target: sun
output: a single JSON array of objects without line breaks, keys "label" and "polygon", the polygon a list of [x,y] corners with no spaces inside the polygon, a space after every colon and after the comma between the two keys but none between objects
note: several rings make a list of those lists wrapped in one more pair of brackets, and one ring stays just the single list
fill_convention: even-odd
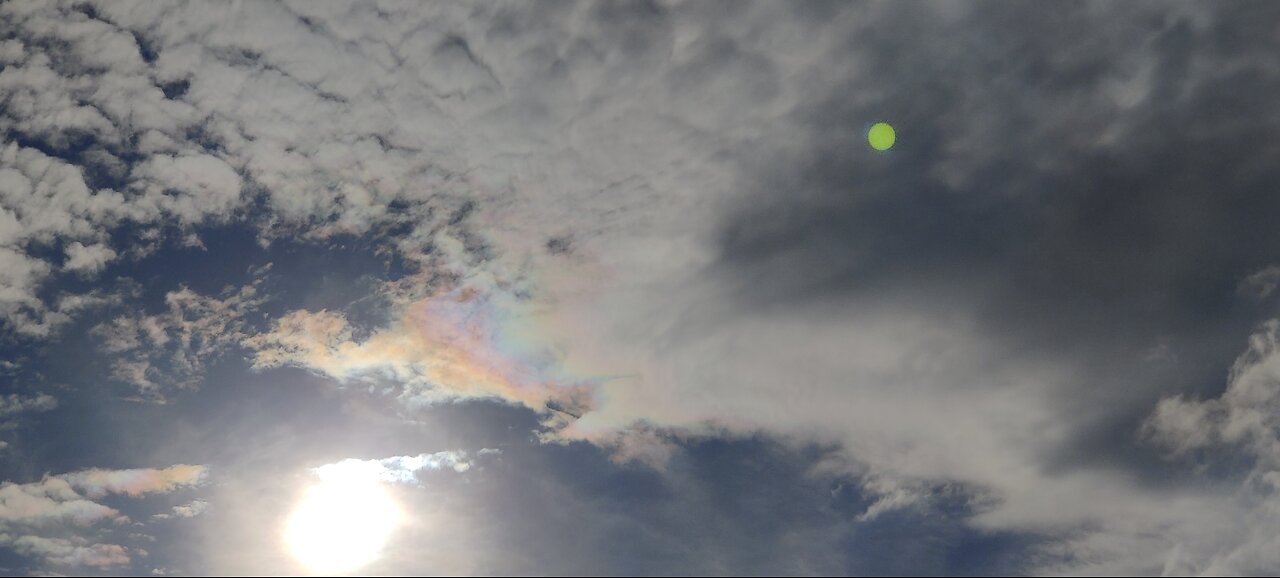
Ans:
[{"label": "sun", "polygon": [[309,489],[286,523],[284,535],[285,544],[294,557],[312,573],[329,575],[350,573],[376,560],[392,533],[401,522],[401,511],[383,484],[375,480],[354,476],[329,478]]}]

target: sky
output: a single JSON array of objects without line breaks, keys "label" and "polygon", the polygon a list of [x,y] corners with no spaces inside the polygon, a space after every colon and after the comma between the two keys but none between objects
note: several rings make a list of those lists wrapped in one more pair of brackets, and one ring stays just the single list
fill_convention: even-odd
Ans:
[{"label": "sky", "polygon": [[[0,3],[0,575],[586,574],[683,575],[1251,575],[1280,573],[1280,54],[1280,5],[1272,2],[711,2],[8,2]],[[867,130],[883,121],[897,132],[888,151],[870,147]]]}]

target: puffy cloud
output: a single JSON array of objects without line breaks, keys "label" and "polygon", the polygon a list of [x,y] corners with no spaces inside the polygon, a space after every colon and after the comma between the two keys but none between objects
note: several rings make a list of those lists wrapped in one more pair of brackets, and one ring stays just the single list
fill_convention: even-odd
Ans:
[{"label": "puffy cloud", "polygon": [[[189,229],[203,223],[245,218],[261,226],[265,239],[298,233],[310,239],[409,225],[414,239],[427,239],[460,226],[454,219],[471,189],[458,181],[468,164],[441,131],[457,131],[453,118],[419,99],[425,78],[401,85],[394,80],[417,77],[369,68],[369,46],[348,54],[335,40],[300,22],[292,7],[271,4],[240,11],[177,7],[208,28],[195,33],[160,12],[138,5],[14,2],[0,7],[0,20],[13,34],[0,51],[6,65],[0,73],[0,97],[6,104],[0,126],[0,266],[0,319],[24,335],[47,338],[70,319],[70,312],[50,310],[39,290],[54,279],[55,265],[34,243],[66,247],[65,271],[91,276],[113,257],[103,243],[126,224],[138,226],[137,242],[124,256],[141,259],[156,246],[158,231],[175,222],[185,243],[199,242]],[[431,65],[448,62],[459,79],[475,77],[458,71],[476,69],[461,45],[443,50]],[[261,40],[293,34],[306,49]],[[433,15],[406,10],[400,15],[429,26]],[[422,242],[410,241],[406,247],[422,253]],[[265,214],[244,211],[253,205],[267,208]],[[414,36],[413,30],[396,28],[395,35]]]},{"label": "puffy cloud", "polygon": [[173,217],[183,224],[196,224],[212,216],[224,219],[240,204],[240,175],[223,161],[190,145],[187,133],[198,127],[202,116],[190,105],[167,97],[147,64],[134,34],[88,14],[70,3],[41,5],[18,2],[0,7],[0,21],[18,37],[6,40],[1,55],[7,65],[0,72],[0,98],[6,103],[0,126],[0,262],[0,320],[21,333],[37,337],[48,336],[67,319],[46,319],[52,313],[37,291],[47,281],[54,266],[34,244],[66,243],[66,271],[92,276],[116,255],[102,242],[124,222],[155,223]]},{"label": "puffy cloud", "polygon": [[[142,186],[147,198],[154,199],[162,208],[163,212],[175,215],[186,224],[199,222],[209,215],[228,217],[229,211],[239,205],[242,182],[240,175],[222,160],[209,155],[201,154],[177,157],[156,155],[134,169],[131,177]],[[172,191],[181,191],[188,194],[174,196],[166,194]]]},{"label": "puffy cloud", "polygon": [[94,469],[47,477],[40,481],[24,484],[4,482],[0,485],[0,524],[15,523],[37,525],[61,521],[70,521],[83,526],[105,518],[122,520],[121,514],[113,509],[85,498],[97,499],[108,494],[123,494],[136,497],[148,493],[165,493],[179,488],[195,486],[202,482],[206,474],[205,466],[187,465],[176,465],[161,469],[104,470]]},{"label": "puffy cloud", "polygon": [[1249,349],[1234,362],[1226,390],[1217,398],[1193,400],[1178,396],[1162,399],[1145,426],[1153,440],[1178,454],[1215,446],[1236,446],[1246,451],[1263,469],[1280,468],[1280,399],[1280,320],[1273,319],[1266,322],[1249,340]]},{"label": "puffy cloud", "polygon": [[[32,557],[57,565],[102,567],[127,564],[130,560],[129,551],[120,545],[92,542],[81,536],[64,537],[50,534],[65,534],[110,519],[118,524],[128,522],[129,518],[115,509],[94,501],[109,494],[122,494],[133,497],[154,493],[164,493],[197,485],[205,479],[207,471],[204,466],[176,465],[159,469],[106,470],[93,469],[46,477],[38,482],[24,483],[0,482],[0,546],[7,546],[21,555]],[[192,502],[187,510],[203,509]]]},{"label": "puffy cloud", "polygon": [[8,482],[0,483],[0,524],[7,526],[17,524],[29,526],[40,526],[66,522],[82,525],[88,525],[103,519],[121,519],[118,511],[87,499],[77,493],[68,481],[59,477],[51,477],[38,482],[23,484]]},{"label": "puffy cloud", "polygon": [[1172,456],[1192,463],[1208,471],[1242,459],[1248,466],[1243,479],[1235,478],[1239,485],[1223,501],[1221,514],[1203,528],[1185,535],[1168,557],[1166,567],[1169,574],[1236,575],[1266,573],[1280,564],[1275,538],[1280,529],[1280,350],[1280,319],[1265,322],[1249,340],[1249,347],[1232,366],[1226,389],[1217,397],[1198,399],[1175,396],[1163,399],[1146,422],[1145,431],[1151,440],[1169,450]]},{"label": "puffy cloud", "polygon": [[99,244],[87,246],[77,241],[69,244],[66,250],[66,260],[63,265],[64,270],[88,273],[96,273],[117,257],[117,253],[105,244]]}]

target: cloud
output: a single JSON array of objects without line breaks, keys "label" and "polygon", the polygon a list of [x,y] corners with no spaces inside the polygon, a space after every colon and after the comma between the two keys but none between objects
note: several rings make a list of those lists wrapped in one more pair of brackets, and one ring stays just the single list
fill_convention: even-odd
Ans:
[{"label": "cloud", "polygon": [[[1250,310],[1229,316],[1236,281],[1272,262],[1274,197],[1266,187],[1277,122],[1273,105],[1254,96],[1273,90],[1273,54],[1187,51],[1247,16],[1191,7],[1169,11],[1065,9],[1050,15],[977,5],[945,8],[869,6],[839,10],[808,6],[783,15],[757,5],[707,28],[697,8],[682,6],[610,19],[602,7],[557,34],[466,36],[468,50],[493,73],[504,99],[477,74],[441,91],[469,96],[438,105],[470,128],[458,146],[473,162],[483,242],[439,243],[460,281],[409,300],[394,322],[368,339],[354,337],[339,313],[299,312],[253,344],[259,365],[300,365],[342,380],[373,371],[457,396],[473,390],[541,408],[552,397],[510,376],[586,384],[564,435],[602,441],[637,422],[679,428],[721,427],[835,441],[885,482],[884,507],[910,503],[896,489],[945,480],[992,499],[972,520],[976,526],[1063,536],[1068,558],[1114,571],[1156,571],[1198,520],[1221,521],[1211,511],[1234,508],[1231,493],[1190,483],[1155,490],[1146,481],[1162,468],[1138,434],[1143,417],[1175,391],[1196,391],[1214,383],[1224,344],[1253,322]],[[469,335],[497,335],[526,323],[553,350],[552,370]],[[494,310],[495,330],[467,315],[438,314],[448,294],[470,283]],[[905,129],[892,156],[863,154],[862,126],[883,116]],[[1223,101],[1248,112],[1251,127],[1230,137],[1219,131]],[[323,30],[357,28],[357,16],[334,17],[317,11],[307,16]],[[544,251],[547,241],[573,237],[571,253]],[[633,38],[626,54],[597,36]],[[459,381],[430,375],[441,368],[465,368]],[[1224,187],[1236,192],[1239,206],[1216,203]],[[1169,356],[1147,360],[1155,344],[1167,344]],[[520,74],[546,64],[545,82]],[[468,344],[464,356],[448,357],[453,342]],[[1234,65],[1257,75],[1224,73]],[[530,14],[502,14],[527,24]]]},{"label": "cloud", "polygon": [[1208,472],[1239,459],[1248,464],[1243,479],[1234,480],[1238,485],[1224,501],[1223,510],[1215,524],[1184,536],[1168,557],[1166,567],[1171,574],[1238,575],[1264,573],[1280,564],[1275,537],[1280,530],[1280,433],[1280,324],[1280,320],[1273,319],[1264,323],[1249,340],[1249,347],[1233,364],[1226,389],[1220,396],[1206,399],[1188,399],[1182,396],[1164,397],[1145,424],[1145,432],[1156,443],[1169,450],[1172,456],[1196,464]]},{"label": "cloud", "polygon": [[[424,471],[449,470],[460,473],[470,470],[474,464],[474,460],[470,459],[465,451],[452,450],[408,456],[399,456],[370,460],[351,458],[334,463],[322,465],[311,470],[321,481],[358,479],[418,485],[417,473]],[[501,454],[500,450],[485,449],[478,452],[478,456]]]},{"label": "cloud", "polygon": [[[1176,476],[1164,488],[1148,440],[1184,455],[1225,443],[1264,447],[1266,418],[1205,390],[1218,381],[1225,345],[1255,323],[1257,311],[1235,304],[1237,280],[1260,297],[1270,292],[1275,230],[1276,68],[1266,9],[1229,6],[1065,6],[1048,11],[988,4],[751,4],[728,11],[716,4],[250,5],[53,4],[10,2],[0,8],[9,37],[0,47],[0,132],[0,316],[22,334],[48,337],[71,316],[43,296],[58,270],[50,256],[102,245],[127,222],[154,233],[168,221],[183,229],[242,218],[257,227],[264,243],[287,236],[315,242],[350,234],[374,238],[410,270],[388,286],[394,321],[365,336],[339,311],[298,310],[260,332],[245,319],[262,304],[256,291],[210,296],[179,288],[163,313],[120,316],[97,331],[118,358],[112,373],[157,398],[171,385],[191,386],[218,351],[244,344],[258,367],[299,366],[341,381],[400,382],[407,403],[496,397],[556,415],[560,436],[605,442],[638,422],[657,428],[753,432],[836,443],[883,482],[879,515],[913,501],[899,490],[947,482],[994,499],[971,520],[978,527],[1066,535],[1067,558],[1089,568],[1134,573],[1210,565],[1179,537],[1236,498]],[[889,155],[870,155],[862,144],[866,122],[884,117],[900,128],[900,145]],[[1233,394],[1253,403],[1265,388],[1248,382]]]},{"label": "cloud", "polygon": [[[47,394],[41,393],[33,395],[23,395],[14,393],[0,396],[0,429],[9,429],[16,426],[24,414],[47,412],[57,408],[58,404],[57,398]],[[11,445],[7,442],[0,439],[0,452],[6,449]]]},{"label": "cloud", "polygon": [[57,407],[57,399],[50,395],[41,393],[31,396],[25,396],[18,394],[10,394],[0,397],[0,418],[4,418],[27,412],[38,412],[51,411]]},{"label": "cloud", "polygon": [[63,475],[60,477],[92,497],[99,497],[111,493],[123,493],[130,496],[136,496],[147,493],[166,493],[182,487],[197,485],[203,481],[207,472],[205,466],[195,465],[176,465],[161,469],[143,469],[113,470],[91,469]]},{"label": "cloud", "polygon": [[1242,281],[1239,286],[1239,291],[1256,299],[1261,300],[1270,296],[1280,284],[1280,266],[1271,265],[1251,274]]},{"label": "cloud", "polygon": [[77,241],[69,244],[66,250],[66,260],[63,265],[64,270],[88,273],[96,273],[102,269],[117,256],[116,252],[104,244],[99,244],[87,246]]},{"label": "cloud", "polygon": [[60,522],[67,522],[83,526],[105,519],[120,519],[119,511],[86,499],[75,491],[69,482],[59,477],[51,477],[39,482],[20,484],[9,482],[0,483],[0,525],[18,524],[30,526],[40,526]]},{"label": "cloud", "polygon": [[161,519],[159,520],[174,518],[192,518],[200,515],[207,511],[210,507],[210,502],[198,499],[187,503],[174,506],[171,509],[171,513],[162,513],[153,515],[151,519]]},{"label": "cloud", "polygon": [[1163,398],[1146,424],[1146,431],[1154,441],[1170,449],[1177,455],[1200,449],[1218,446],[1237,447],[1255,458],[1263,468],[1280,467],[1280,463],[1271,464],[1280,458],[1280,439],[1276,434],[1280,422],[1275,410],[1280,403],[1280,319],[1267,320],[1250,338],[1248,350],[1232,365],[1226,390],[1216,398],[1193,400],[1178,396]]},{"label": "cloud", "polygon": [[460,290],[409,304],[398,325],[357,340],[342,313],[295,311],[279,319],[270,331],[247,338],[243,343],[254,351],[254,365],[260,369],[295,364],[343,381],[386,376],[409,387],[404,397],[421,403],[464,398],[494,398],[518,402],[541,411],[548,403],[578,412],[588,402],[585,385],[561,382],[541,371],[537,360],[520,359],[523,352],[513,347],[502,320],[495,317],[504,313],[476,291]]},{"label": "cloud", "polygon": [[46,477],[39,482],[20,484],[9,482],[0,483],[0,524],[13,523],[40,525],[51,522],[68,521],[80,525],[87,525],[103,519],[124,520],[118,511],[85,498],[97,499],[109,494],[123,494],[134,497],[149,493],[166,493],[179,488],[193,486],[202,482],[206,474],[205,466],[178,465],[160,469],[105,470],[93,469]]},{"label": "cloud", "polygon": [[[238,206],[242,183],[240,175],[225,162],[219,158],[203,154],[175,157],[155,155],[134,169],[131,178],[142,186],[147,195],[157,199],[175,199],[165,207],[166,212],[173,214],[186,223],[199,223],[207,214],[227,216],[229,211]],[[171,191],[183,191],[188,195],[172,197],[165,194]]]},{"label": "cloud", "polygon": [[127,565],[131,560],[128,549],[116,544],[86,543],[82,540],[77,541],[57,538],[47,538],[31,535],[25,535],[6,541],[0,539],[0,544],[6,544],[20,555],[39,558],[48,563],[61,566],[85,566],[98,568]]},{"label": "cloud", "polygon": [[[1169,10],[1065,8],[1050,15],[980,6],[805,5],[793,10],[754,4],[730,17],[699,6],[566,8],[576,20],[505,5],[485,12],[445,6],[434,15],[396,14],[403,27],[360,8],[304,7],[233,15],[206,37],[210,47],[177,46],[162,69],[198,70],[185,97],[200,107],[249,118],[256,139],[227,138],[253,180],[266,184],[273,213],[286,222],[326,223],[311,232],[373,232],[380,221],[403,223],[394,247],[419,270],[393,286],[394,321],[365,337],[338,311],[295,311],[246,341],[257,367],[300,366],[339,380],[404,382],[412,402],[495,396],[560,416],[563,436],[615,444],[617,432],[634,426],[755,432],[836,442],[885,483],[876,515],[913,502],[903,489],[948,482],[993,499],[972,520],[979,527],[1097,538],[1070,542],[1078,559],[1136,572],[1159,566],[1172,545],[1157,529],[1185,526],[1223,497],[1191,487],[1159,493],[1134,480],[1151,473],[1124,463],[1123,451],[1142,455],[1137,424],[1172,387],[1191,388],[1233,327],[1180,313],[1224,306],[1196,299],[1222,293],[1201,264],[1234,281],[1262,265],[1258,250],[1215,242],[1236,226],[1272,238],[1263,216],[1277,208],[1262,183],[1275,120],[1269,105],[1249,96],[1273,89],[1261,74],[1243,92],[1221,93],[1218,61],[1273,62],[1266,54],[1189,56],[1184,46],[1231,26],[1237,15],[1190,7]],[[1199,155],[1228,145],[1204,112],[1223,99],[1263,123],[1231,154]],[[891,156],[864,152],[863,127],[872,118],[892,118],[903,140]],[[1195,174],[1226,174],[1251,210],[1226,209],[1208,201],[1223,182],[1203,183]],[[438,183],[439,198],[417,196],[404,183]],[[1157,343],[1169,344],[1166,361],[1138,362]],[[234,98],[211,87],[229,77],[241,83]],[[572,251],[547,251],[548,242],[572,237]],[[283,47],[253,27],[296,38]],[[1190,208],[1223,226],[1179,218]],[[377,183],[359,165],[382,161]],[[175,24],[163,23],[160,37],[182,38]],[[402,73],[366,94],[387,69]],[[392,37],[393,51],[360,42]],[[288,110],[257,97],[275,93]]]},{"label": "cloud", "polygon": [[116,358],[112,363],[112,378],[131,384],[151,400],[163,401],[166,392],[173,389],[196,388],[203,377],[206,364],[247,337],[250,325],[249,315],[258,311],[267,298],[260,291],[264,278],[259,277],[239,288],[228,287],[220,296],[203,295],[185,287],[165,294],[166,311],[154,314],[139,312],[119,316],[95,326],[91,331],[100,341],[102,350]]},{"label": "cloud", "polygon": [[89,528],[102,521],[111,521],[117,524],[127,523],[130,519],[118,510],[94,501],[110,494],[121,494],[134,497],[155,493],[164,493],[199,485],[208,473],[204,466],[176,465],[159,469],[108,470],[92,469],[45,477],[38,482],[24,483],[0,482],[0,546],[7,546],[21,555],[38,558],[50,564],[94,567],[124,565],[130,562],[129,550],[119,545],[95,542],[86,537],[75,535],[78,529]]}]

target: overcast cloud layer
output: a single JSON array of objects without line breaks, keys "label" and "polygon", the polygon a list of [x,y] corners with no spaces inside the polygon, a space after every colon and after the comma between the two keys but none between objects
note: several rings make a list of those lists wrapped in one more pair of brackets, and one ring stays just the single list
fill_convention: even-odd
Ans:
[{"label": "overcast cloud layer", "polygon": [[[12,2],[0,4],[0,562],[3,573],[293,573],[300,569],[279,546],[279,525],[305,485],[326,476],[360,471],[386,483],[415,522],[397,535],[371,573],[840,574],[880,573],[1261,574],[1280,572],[1280,164],[1280,6],[1270,3],[901,2],[290,3]],[[878,120],[895,124],[897,146],[881,154],[866,146],[866,130]]]}]

